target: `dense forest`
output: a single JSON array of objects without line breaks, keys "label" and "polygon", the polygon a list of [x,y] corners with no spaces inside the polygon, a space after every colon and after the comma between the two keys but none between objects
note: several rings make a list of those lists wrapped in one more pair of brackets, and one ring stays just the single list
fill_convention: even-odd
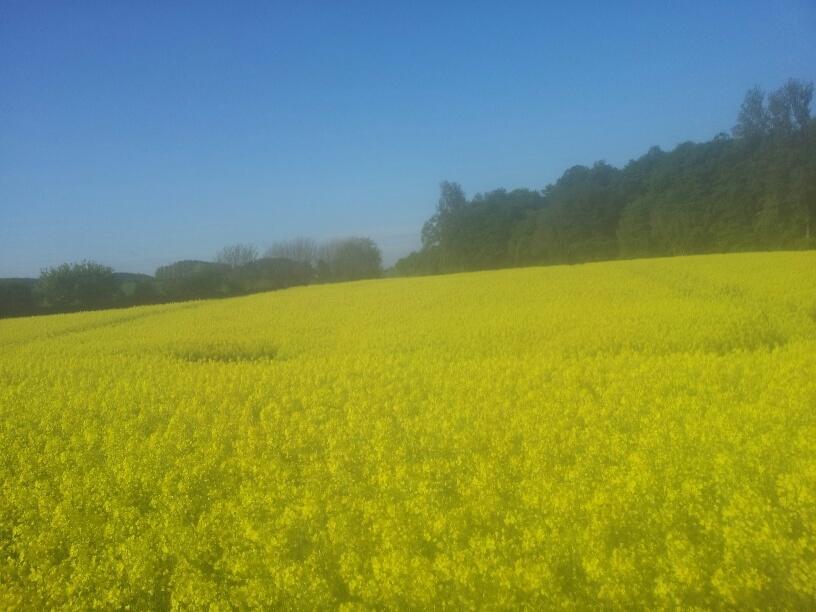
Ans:
[{"label": "dense forest", "polygon": [[437,211],[422,227],[422,248],[399,261],[394,268],[401,274],[424,274],[543,264],[576,263],[606,259],[772,249],[807,249],[816,247],[816,121],[809,116],[814,85],[791,80],[767,96],[758,87],[747,92],[731,135],[722,133],[706,143],[685,142],[668,153],[656,147],[619,169],[599,161],[591,167],[574,166],[542,191],[523,189],[493,191],[467,199],[460,185],[443,181]]},{"label": "dense forest", "polygon": [[[816,120],[810,117],[813,86],[793,79],[766,96],[758,87],[747,91],[731,135],[722,133],[705,143],[686,142],[667,153],[656,147],[619,169],[604,162],[569,168],[557,181],[542,190],[500,189],[467,199],[461,185],[443,181],[436,213],[422,226],[422,248],[398,261],[390,273],[401,275],[426,274],[625,258],[753,250],[816,248]],[[305,237],[275,244],[261,256],[254,246],[238,244],[225,248],[211,261],[181,261],[159,268],[154,275],[118,273],[96,262],[68,263],[41,271],[40,279],[0,279],[0,316],[61,312],[245,294],[307,284],[374,278],[382,275],[381,254],[376,244],[368,238],[352,238],[320,244]]]}]

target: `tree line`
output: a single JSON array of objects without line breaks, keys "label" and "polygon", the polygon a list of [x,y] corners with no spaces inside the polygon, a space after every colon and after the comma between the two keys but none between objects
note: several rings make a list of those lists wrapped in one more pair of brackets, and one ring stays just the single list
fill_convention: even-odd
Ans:
[{"label": "tree line", "polygon": [[459,183],[443,182],[436,212],[422,227],[422,248],[397,262],[395,269],[400,274],[428,274],[531,265],[577,263],[607,259],[770,249],[807,249],[816,247],[816,121],[809,115],[814,85],[792,80],[767,95],[757,87],[747,92],[731,135],[722,133],[706,143],[684,142],[668,153],[656,147],[619,170],[600,160],[590,167],[576,166],[567,170],[556,182],[541,190],[518,189],[511,191],[500,189],[467,199]]},{"label": "tree line", "polygon": [[185,260],[159,267],[154,276],[115,272],[111,267],[92,261],[64,264],[42,270],[38,279],[0,279],[0,316],[15,316],[78,311],[240,295],[315,283],[324,283],[375,278],[382,274],[382,261],[380,249],[373,240],[359,236],[320,243],[306,237],[275,243],[262,256],[255,246],[247,244],[230,245],[217,253],[213,261]]},{"label": "tree line", "polygon": [[[747,91],[730,135],[722,132],[706,143],[685,142],[668,152],[656,147],[619,169],[601,161],[589,166],[574,166],[543,190],[501,189],[467,198],[460,184],[443,181],[436,211],[421,229],[421,248],[398,261],[391,272],[402,275],[430,274],[533,265],[576,263],[608,259],[770,249],[808,249],[816,247],[816,120],[810,116],[814,85],[791,79],[767,96],[759,87]],[[380,248],[369,238],[349,238],[320,244],[308,238],[298,238],[273,245],[262,256],[253,245],[236,244],[222,249],[212,261],[180,261],[157,269],[154,276],[119,273],[94,262],[67,264],[43,270],[39,279],[0,279],[0,316],[57,312],[237,295],[307,284],[374,278],[383,274]]]}]

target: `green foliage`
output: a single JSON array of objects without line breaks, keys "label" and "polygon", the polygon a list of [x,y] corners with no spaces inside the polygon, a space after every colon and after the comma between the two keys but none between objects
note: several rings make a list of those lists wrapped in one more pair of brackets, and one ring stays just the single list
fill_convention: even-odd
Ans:
[{"label": "green foliage", "polygon": [[767,114],[770,120],[771,131],[779,135],[788,136],[805,131],[810,121],[810,105],[813,95],[813,84],[803,84],[795,80],[791,79],[776,91],[769,95],[767,105]]},{"label": "green foliage", "polygon": [[765,106],[765,93],[758,87],[754,87],[747,92],[744,99],[739,112],[736,125],[732,130],[735,137],[751,140],[755,140],[763,137],[767,135],[770,122],[768,110]]},{"label": "green foliage", "polygon": [[397,261],[394,267],[394,271],[397,275],[408,276],[435,274],[443,272],[441,265],[441,257],[439,251],[439,247],[427,247],[421,250],[413,252]]},{"label": "green foliage", "polygon": [[46,305],[51,308],[64,311],[69,310],[92,309],[107,307],[114,304],[118,293],[118,286],[112,268],[90,261],[84,261],[80,263],[66,264],[43,270],[38,283],[38,290],[42,295]]},{"label": "green foliage", "polygon": [[264,257],[250,262],[232,271],[229,276],[231,286],[234,291],[241,293],[250,293],[260,291],[266,291],[307,284],[312,280],[314,273],[312,267],[307,263],[282,257]]},{"label": "green foliage", "polygon": [[162,290],[170,299],[181,300],[211,297],[228,293],[227,276],[231,268],[226,264],[192,260],[184,260],[165,266],[160,267],[156,270],[155,277],[160,284]]},{"label": "green foliage", "polygon": [[[256,249],[250,245],[237,244],[221,250],[214,262],[186,260],[158,268],[154,277],[143,274],[114,273],[111,268],[90,262],[63,265],[43,271],[41,279],[0,279],[0,317],[131,306],[172,301],[213,298],[279,289],[308,284],[316,280],[327,282],[354,280],[379,277],[382,273],[381,256],[378,246],[369,238],[351,238],[329,242],[319,247],[310,239],[298,238],[291,241],[276,244],[267,251],[267,256],[258,259]],[[286,253],[277,256],[272,253]]]},{"label": "green foliage", "polygon": [[269,247],[265,253],[265,257],[270,258],[285,258],[297,262],[314,266],[317,262],[319,250],[318,244],[311,238],[301,236],[288,240],[278,242]]},{"label": "green foliage", "polygon": [[437,211],[422,228],[423,249],[396,264],[395,269],[401,275],[476,270],[519,265],[586,262],[600,259],[768,249],[804,249],[816,247],[816,122],[809,117],[813,86],[791,80],[767,97],[757,88],[748,91],[731,138],[723,133],[703,144],[687,142],[666,153],[655,147],[620,170],[602,162],[568,169],[561,178],[541,192],[499,190],[467,200],[459,184],[443,182]]},{"label": "green foliage", "polygon": [[382,273],[382,260],[379,248],[370,238],[352,237],[329,242],[321,246],[318,253],[318,264],[317,271],[318,279],[325,282],[340,281],[348,281],[379,277]]},{"label": "green foliage", "polygon": [[436,214],[424,224],[421,234],[423,247],[428,248],[437,247],[454,239],[450,232],[455,223],[453,220],[459,212],[465,208],[467,203],[463,190],[459,184],[445,181],[440,184],[440,195]]},{"label": "green foliage", "polygon": [[221,264],[229,266],[231,268],[237,268],[249,264],[258,259],[258,251],[256,247],[252,245],[239,243],[225,247],[218,252],[215,258],[215,262]]},{"label": "green foliage", "polygon": [[0,279],[0,317],[22,315],[30,313],[35,308],[34,283],[28,279]]}]

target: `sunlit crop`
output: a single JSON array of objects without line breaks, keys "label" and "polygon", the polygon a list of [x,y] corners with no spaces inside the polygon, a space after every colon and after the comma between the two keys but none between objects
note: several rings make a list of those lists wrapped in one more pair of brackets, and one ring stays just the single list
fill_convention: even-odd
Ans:
[{"label": "sunlit crop", "polygon": [[513,608],[816,608],[816,252],[695,257],[531,269],[309,287],[226,300],[0,321],[0,608],[240,607]]}]

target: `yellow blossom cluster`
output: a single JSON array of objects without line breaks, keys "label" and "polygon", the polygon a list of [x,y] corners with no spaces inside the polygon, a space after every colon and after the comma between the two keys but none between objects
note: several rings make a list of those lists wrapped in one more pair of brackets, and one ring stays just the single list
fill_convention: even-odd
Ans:
[{"label": "yellow blossom cluster", "polygon": [[799,252],[641,260],[306,287],[240,298],[0,321],[0,608],[67,609],[267,608],[305,609],[644,608],[813,609],[816,605],[816,252]]}]

